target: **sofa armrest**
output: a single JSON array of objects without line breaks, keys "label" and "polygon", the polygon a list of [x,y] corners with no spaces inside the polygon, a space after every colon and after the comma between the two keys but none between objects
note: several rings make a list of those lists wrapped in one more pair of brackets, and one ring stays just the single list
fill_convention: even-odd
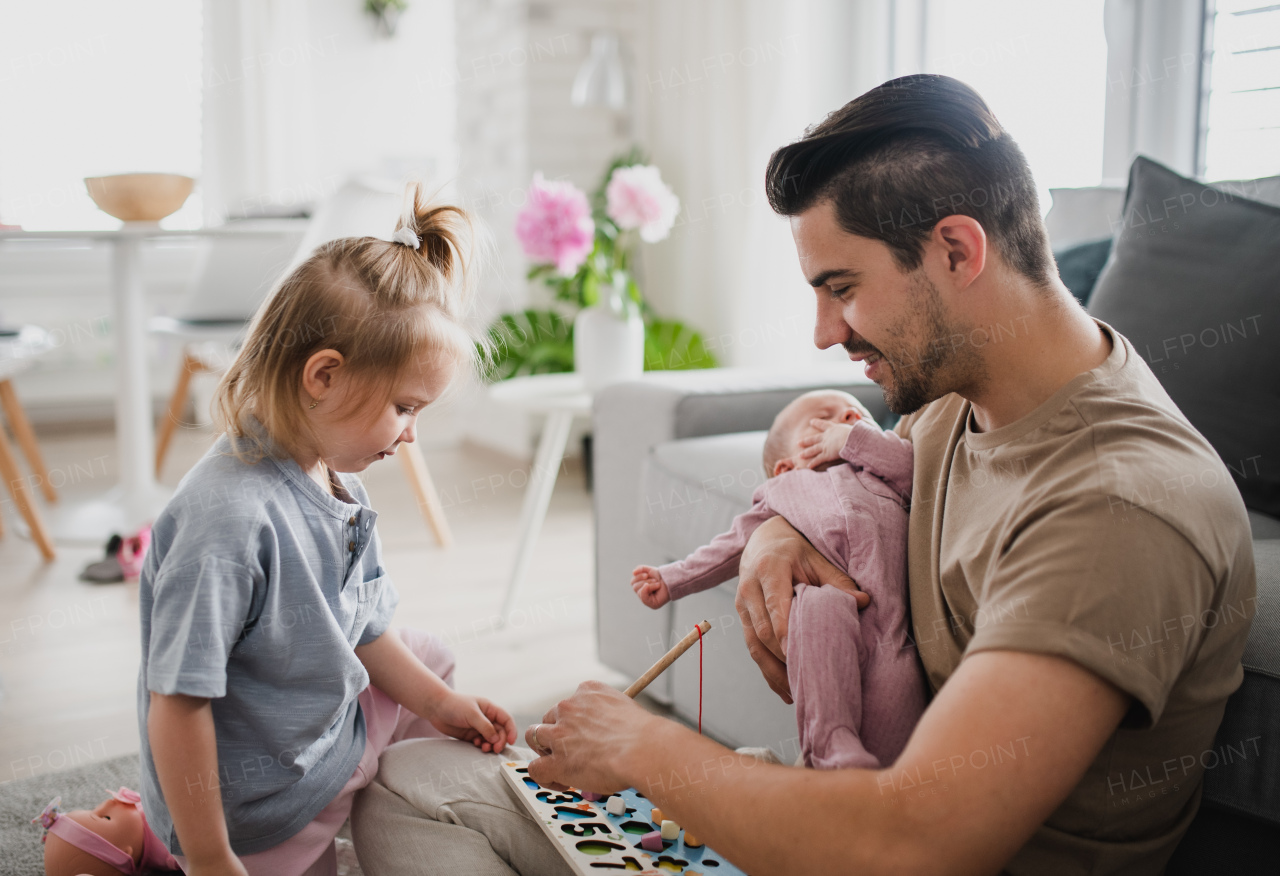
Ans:
[{"label": "sofa armrest", "polygon": [[[650,372],[638,381],[613,385],[596,393],[593,408],[593,460],[596,555],[597,637],[600,661],[628,675],[640,676],[684,631],[673,637],[674,613],[670,605],[656,612],[642,605],[629,588],[630,572],[636,565],[661,561],[661,549],[645,540],[641,526],[641,468],[652,447],[660,442],[706,435],[767,429],[778,412],[796,396],[816,388],[836,388],[854,393],[878,420],[887,414],[880,388],[863,377],[851,362],[796,370],[776,370],[733,368],[677,372]],[[657,699],[671,701],[671,680],[665,676],[648,689]]]}]

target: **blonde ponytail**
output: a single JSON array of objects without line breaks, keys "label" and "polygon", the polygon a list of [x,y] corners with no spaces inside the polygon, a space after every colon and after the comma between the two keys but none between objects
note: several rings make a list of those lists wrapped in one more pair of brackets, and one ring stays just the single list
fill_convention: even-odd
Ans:
[{"label": "blonde ponytail", "polygon": [[419,240],[416,247],[372,237],[342,238],[324,244],[280,282],[255,315],[242,348],[219,385],[213,402],[217,426],[239,439],[254,435],[248,419],[257,418],[280,449],[292,454],[315,443],[299,396],[302,368],[313,353],[330,347],[341,353],[352,375],[369,383],[368,406],[386,403],[403,372],[426,355],[460,371],[476,367],[487,348],[484,337],[467,326],[475,301],[480,231],[474,219],[461,207],[426,200],[421,184],[410,185],[396,229],[410,228]]}]

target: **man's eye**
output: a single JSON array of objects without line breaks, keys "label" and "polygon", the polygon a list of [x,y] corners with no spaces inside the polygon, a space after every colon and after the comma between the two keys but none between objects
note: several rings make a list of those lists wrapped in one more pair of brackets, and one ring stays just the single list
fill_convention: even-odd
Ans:
[{"label": "man's eye", "polygon": [[842,298],[851,287],[851,286],[838,287],[840,288],[831,287],[830,292],[831,296],[838,299]]}]

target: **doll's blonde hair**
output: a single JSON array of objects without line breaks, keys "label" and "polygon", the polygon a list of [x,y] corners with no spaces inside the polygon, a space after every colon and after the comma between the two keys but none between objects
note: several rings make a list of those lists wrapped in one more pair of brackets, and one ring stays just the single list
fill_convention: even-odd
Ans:
[{"label": "doll's blonde hair", "polygon": [[405,207],[395,229],[410,228],[421,242],[416,247],[372,237],[349,237],[326,242],[282,279],[256,313],[239,353],[217,387],[212,407],[216,424],[233,437],[238,455],[259,458],[270,450],[250,423],[256,417],[278,450],[293,455],[316,442],[307,417],[300,382],[306,361],[319,350],[334,349],[343,355],[346,372],[368,386],[364,404],[352,416],[389,402],[394,387],[410,366],[433,354],[440,365],[475,366],[486,348],[485,341],[467,328],[467,318],[473,305],[476,276],[477,228],[471,216],[460,207],[427,200],[419,183],[407,190]]}]

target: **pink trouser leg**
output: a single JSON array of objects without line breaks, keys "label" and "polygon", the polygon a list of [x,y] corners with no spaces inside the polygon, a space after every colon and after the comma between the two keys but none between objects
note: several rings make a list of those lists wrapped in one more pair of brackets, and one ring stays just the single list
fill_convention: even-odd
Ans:
[{"label": "pink trouser leg", "polygon": [[860,736],[863,715],[862,692],[861,628],[857,605],[852,595],[828,586],[816,587],[800,584],[796,587],[788,624],[788,676],[796,711],[802,752],[806,766],[819,769],[851,768],[879,768],[880,762],[863,747]]},{"label": "pink trouser leg", "polygon": [[[358,766],[338,795],[309,823],[296,835],[269,850],[239,858],[251,876],[337,876],[337,858],[334,840],[350,813],[355,793],[368,784],[376,774],[380,756],[388,746],[403,739],[445,736],[427,721],[400,706],[384,693],[371,685],[358,695],[367,733],[365,750]],[[412,629],[401,629],[398,634],[420,660],[452,688],[455,659],[449,648],[432,634]],[[185,872],[189,869],[184,858],[178,857]]]}]

